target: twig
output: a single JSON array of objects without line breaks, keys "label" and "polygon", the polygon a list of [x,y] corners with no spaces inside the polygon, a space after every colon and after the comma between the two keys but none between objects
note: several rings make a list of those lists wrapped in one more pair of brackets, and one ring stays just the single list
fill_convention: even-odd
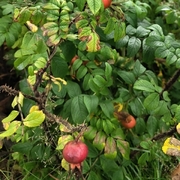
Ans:
[{"label": "twig", "polygon": [[[176,126],[173,127],[173,128],[168,131],[161,133],[153,137],[150,141],[157,141],[162,139],[168,136],[172,136],[176,131]],[[135,156],[139,151],[139,149],[142,149],[142,147],[138,146],[137,148],[138,150],[133,150],[130,155],[131,158],[134,158]]]},{"label": "twig", "polygon": [[[83,129],[84,127],[85,129],[85,124],[80,125],[75,127],[76,126],[72,126],[67,120],[65,120],[61,117],[55,116],[57,115],[52,114],[45,110],[45,108],[42,108],[43,111],[46,116],[47,120],[48,118],[50,122],[56,122],[58,124],[62,124],[71,132],[79,131]],[[16,90],[6,85],[2,85],[1,87],[0,85],[0,92],[5,92],[12,96],[16,96],[19,95],[19,91]],[[28,99],[34,100],[39,106],[40,102],[42,105],[42,99],[39,97],[34,97],[30,95],[23,94],[24,97]]]},{"label": "twig", "polygon": [[174,73],[174,74],[169,80],[166,84],[162,91],[161,90],[160,97],[162,98],[163,93],[171,88],[174,83],[176,82],[180,75],[180,69],[178,70]]},{"label": "twig", "polygon": [[173,128],[166,132],[161,133],[155,136],[150,140],[152,141],[157,141],[164,138],[168,136],[172,136],[176,131],[176,126],[173,127]]}]

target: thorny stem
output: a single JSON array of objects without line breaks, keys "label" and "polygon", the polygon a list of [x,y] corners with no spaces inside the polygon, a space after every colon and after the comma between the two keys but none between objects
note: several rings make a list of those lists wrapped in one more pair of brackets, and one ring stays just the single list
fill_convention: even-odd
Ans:
[{"label": "thorny stem", "polygon": [[[164,138],[168,136],[172,136],[176,131],[176,126],[173,127],[173,128],[168,131],[161,133],[155,136],[151,139],[152,143],[154,141],[157,141]],[[139,151],[140,148],[141,150],[141,148],[139,145],[137,148],[138,150],[133,150],[130,155],[131,158],[134,158],[135,156]]]},{"label": "thorny stem", "polygon": [[162,98],[163,93],[171,88],[175,82],[176,82],[180,75],[180,69],[178,70],[174,73],[174,74],[169,80],[166,84],[162,91],[161,90],[160,97]]},{"label": "thorny stem", "polygon": [[33,88],[34,93],[36,97],[40,96],[40,95],[37,89],[38,89],[39,85],[41,84],[43,75],[44,73],[48,68],[52,59],[55,54],[57,50],[57,46],[55,46],[53,51],[50,55],[48,60],[46,66],[38,71],[36,75],[36,81]]}]

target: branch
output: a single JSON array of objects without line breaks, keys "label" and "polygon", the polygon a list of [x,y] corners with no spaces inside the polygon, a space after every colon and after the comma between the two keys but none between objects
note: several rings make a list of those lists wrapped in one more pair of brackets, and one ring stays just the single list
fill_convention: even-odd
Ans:
[{"label": "branch", "polygon": [[[80,131],[84,128],[87,126],[84,124],[76,126],[72,126],[67,120],[65,120],[61,117],[55,116],[57,115],[52,114],[45,110],[45,108],[42,109],[44,113],[45,114],[47,119],[51,122],[56,122],[58,124],[62,124],[71,132]],[[5,92],[12,96],[16,96],[19,95],[19,91],[16,90],[6,85],[2,85],[1,87],[0,85],[0,92]],[[42,103],[42,99],[38,97],[34,97],[30,95],[23,94],[24,97],[28,99],[30,99],[34,101],[39,104],[40,103]]]},{"label": "branch", "polygon": [[[168,131],[161,133],[155,136],[150,140],[152,141],[157,141],[169,136],[172,136],[176,131],[176,126],[173,127],[173,128]],[[136,157],[134,156],[140,151],[138,150],[134,150],[130,153],[130,157],[132,158]],[[138,146],[137,149],[142,149],[142,147],[140,146]]]},{"label": "branch", "polygon": [[171,88],[175,82],[176,82],[180,75],[180,69],[176,71],[166,84],[162,91],[161,90],[160,97],[162,97],[163,93]]}]

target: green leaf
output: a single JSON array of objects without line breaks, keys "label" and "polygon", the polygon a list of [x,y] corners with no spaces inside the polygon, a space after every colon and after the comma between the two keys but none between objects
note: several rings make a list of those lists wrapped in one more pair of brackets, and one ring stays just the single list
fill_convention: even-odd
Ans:
[{"label": "green leaf", "polygon": [[143,28],[145,27],[139,26],[138,27],[136,33],[137,37],[140,38],[147,36],[150,32],[150,30]]},{"label": "green leaf", "polygon": [[113,115],[114,107],[112,101],[108,100],[105,100],[107,101],[100,102],[100,106],[104,114],[105,114],[110,120]]},{"label": "green leaf", "polygon": [[155,90],[155,86],[152,85],[154,84],[152,84],[148,81],[146,80],[140,79],[136,81],[134,85],[134,89],[148,92],[155,92],[156,88]]},{"label": "green leaf", "polygon": [[81,94],[82,93],[79,85],[76,83],[72,81],[67,81],[67,86],[66,84],[67,92],[70,98],[71,97],[72,98]]},{"label": "green leaf", "polygon": [[112,159],[115,159],[117,155],[117,152],[115,140],[111,137],[108,137],[106,141],[104,152],[105,157]]},{"label": "green leaf", "polygon": [[146,41],[146,44],[150,46],[156,48],[154,47],[164,46],[164,38],[160,36],[156,35],[152,35],[148,37]]},{"label": "green leaf", "polygon": [[16,40],[14,35],[12,33],[8,32],[6,34],[6,42],[8,47],[12,47],[15,42],[15,40]]},{"label": "green leaf", "polygon": [[88,71],[87,67],[86,66],[82,66],[77,70],[76,77],[77,79],[81,79],[85,76]]},{"label": "green leaf", "polygon": [[81,19],[77,21],[76,24],[76,28],[78,29],[83,28],[88,26],[89,22],[87,19]]},{"label": "green leaf", "polygon": [[37,49],[36,48],[35,44],[37,44],[37,39],[39,39],[38,35],[33,33],[29,31],[24,35],[21,48],[33,50]]},{"label": "green leaf", "polygon": [[68,71],[68,66],[67,62],[61,57],[56,55],[52,58],[51,63],[51,67],[52,73],[54,77],[59,77],[64,78],[66,75]]},{"label": "green leaf", "polygon": [[24,120],[23,119],[23,124],[28,127],[35,127],[40,126],[45,119],[45,114],[41,111],[33,111],[32,113],[28,114]]},{"label": "green leaf", "polygon": [[10,122],[16,118],[19,114],[19,112],[15,110],[12,110],[10,114],[5,118],[2,120],[2,123],[6,123]]},{"label": "green leaf", "polygon": [[0,134],[0,138],[3,138],[8,137],[14,134],[20,126],[21,124],[21,122],[19,121],[14,121],[12,122],[11,122],[9,126],[6,131],[5,131],[1,133]]},{"label": "green leaf", "polygon": [[99,87],[101,88],[102,87],[106,86],[106,82],[107,83],[105,79],[101,76],[99,75],[95,75],[95,77],[93,79],[94,83]]},{"label": "green leaf", "polygon": [[21,142],[13,145],[12,148],[14,152],[17,152],[28,155],[29,154],[31,149],[32,149],[34,145],[33,142],[27,141],[29,142]]},{"label": "green leaf", "polygon": [[163,31],[160,25],[156,24],[154,24],[149,27],[147,28],[154,31],[159,35],[162,36],[164,36]]},{"label": "green leaf", "polygon": [[116,42],[120,39],[124,37],[126,34],[125,29],[126,31],[126,24],[123,22],[118,21],[115,23],[114,32],[114,41]]},{"label": "green leaf", "polygon": [[45,58],[41,57],[40,57],[34,62],[34,66],[38,69],[44,68],[45,67],[47,62]]},{"label": "green leaf", "polygon": [[90,78],[88,84],[91,90],[96,93],[99,94],[100,93],[99,90],[100,89],[95,83],[93,80],[93,78]]},{"label": "green leaf", "polygon": [[145,109],[141,100],[138,96],[137,98],[133,99],[129,104],[129,105],[131,109],[131,110],[135,116],[141,116],[144,112],[145,114]]},{"label": "green leaf", "polygon": [[135,129],[137,134],[143,135],[146,131],[146,126],[145,122],[143,118],[137,118],[136,120],[136,124]]},{"label": "green leaf", "polygon": [[89,80],[92,79],[92,75],[88,73],[87,73],[83,79],[83,83],[82,86],[85,91],[88,90],[89,90],[90,86],[89,88]]},{"label": "green leaf", "polygon": [[105,144],[106,136],[104,132],[100,131],[96,134],[96,135],[93,141],[93,145],[99,150],[103,150],[105,146]]},{"label": "green leaf", "polygon": [[86,1],[87,0],[76,0],[76,3],[80,11],[82,11],[85,5]]},{"label": "green leaf", "polygon": [[4,43],[5,39],[5,34],[1,34],[1,31],[0,34],[0,46]]},{"label": "green leaf", "polygon": [[107,119],[108,120],[103,120],[103,128],[104,132],[108,135],[115,129],[114,125],[111,121]]},{"label": "green leaf", "polygon": [[90,171],[89,175],[87,180],[101,180],[101,176],[100,178],[99,174],[96,173],[98,172]]},{"label": "green leaf", "polygon": [[19,23],[24,24],[29,20],[30,20],[31,16],[31,13],[29,9],[28,8],[24,8],[20,13],[19,20],[18,18]]},{"label": "green leaf", "polygon": [[122,169],[120,167],[120,169],[114,172],[113,173],[112,179],[115,180],[120,180],[121,178],[121,180],[125,179],[124,174]]},{"label": "green leaf", "polygon": [[79,124],[83,123],[85,121],[88,114],[88,112],[84,103],[84,97],[82,96],[77,96],[72,99],[71,108],[71,115],[74,122],[74,123]]},{"label": "green leaf", "polygon": [[99,101],[98,97],[95,95],[84,95],[84,103],[89,113],[89,114],[94,112],[98,109],[97,108]]},{"label": "green leaf", "polygon": [[139,165],[146,165],[147,161],[149,161],[149,153],[146,152],[144,153],[139,157],[138,162]]},{"label": "green leaf", "polygon": [[156,118],[153,116],[149,116],[149,117],[147,121],[147,130],[150,136],[153,137],[154,136],[156,131],[157,131],[158,126],[158,122]]},{"label": "green leaf", "polygon": [[140,145],[142,148],[147,150],[151,149],[152,145],[152,142],[150,141],[142,141],[141,140]]},{"label": "green leaf", "polygon": [[155,56],[159,58],[164,58],[170,53],[169,49],[166,48],[166,46],[161,46],[157,48],[155,52]]},{"label": "green leaf", "polygon": [[118,139],[124,140],[125,138],[125,137],[122,127],[121,129],[121,125],[120,127],[116,128],[111,134],[112,137]]},{"label": "green leaf", "polygon": [[135,75],[131,72],[126,71],[122,70],[120,70],[116,73],[124,80],[125,83],[129,84],[133,84],[134,83],[136,79],[135,80]]},{"label": "green leaf", "polygon": [[170,65],[176,62],[177,61],[177,57],[174,53],[170,52],[169,53],[167,56],[166,61],[167,65]]},{"label": "green leaf", "polygon": [[114,29],[115,23],[113,19],[109,18],[106,26],[104,30],[105,35],[106,34],[110,34]]},{"label": "green leaf", "polygon": [[167,24],[174,24],[177,19],[177,15],[175,11],[169,11],[166,15],[166,20]]},{"label": "green leaf", "polygon": [[159,104],[159,94],[155,92],[153,94],[152,92],[149,96],[148,95],[144,101],[144,105],[146,109],[150,112],[151,112],[157,108],[158,108]]},{"label": "green leaf", "polygon": [[118,49],[126,46],[129,40],[129,36],[126,35],[126,36],[122,38],[116,42],[116,48]]},{"label": "green leaf", "polygon": [[24,56],[22,57],[21,57],[15,60],[14,65],[17,70],[23,70],[24,69],[29,65],[33,63],[33,60],[31,56]]},{"label": "green leaf", "polygon": [[137,33],[135,32],[137,31],[132,25],[128,25],[126,29],[126,34],[131,36]]},{"label": "green leaf", "polygon": [[136,60],[133,70],[134,75],[137,77],[138,77],[145,72],[146,68],[141,64],[139,60]]},{"label": "green leaf", "polygon": [[141,46],[141,40],[135,37],[131,37],[128,42],[127,52],[127,56],[130,57],[132,57],[136,55],[139,50]]},{"label": "green leaf", "polygon": [[60,4],[59,6],[50,2],[51,3],[46,3],[43,7],[44,9],[53,10],[59,10],[60,6],[59,8]]},{"label": "green leaf", "polygon": [[110,64],[106,62],[105,63],[105,76],[107,80],[111,78],[112,72],[112,68]]},{"label": "green leaf", "polygon": [[94,15],[97,14],[101,7],[101,3],[102,5],[101,1],[93,0],[87,0],[87,3],[90,9]]},{"label": "green leaf", "polygon": [[107,158],[103,155],[101,155],[100,158],[100,165],[104,172],[106,172],[106,175],[110,175],[116,171],[119,170],[120,167],[119,166],[114,159],[111,159]]},{"label": "green leaf", "polygon": [[84,137],[89,140],[91,140],[95,138],[97,131],[94,127],[90,126],[89,125],[84,133]]}]

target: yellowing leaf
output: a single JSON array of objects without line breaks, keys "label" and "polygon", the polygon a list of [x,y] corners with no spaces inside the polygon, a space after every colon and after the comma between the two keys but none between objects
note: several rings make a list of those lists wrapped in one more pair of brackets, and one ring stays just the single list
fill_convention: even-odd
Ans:
[{"label": "yellowing leaf", "polygon": [[29,29],[33,32],[37,32],[38,28],[35,24],[33,24],[29,21],[26,22],[26,23]]},{"label": "yellowing leaf", "polygon": [[21,123],[20,121],[14,121],[11,123],[10,124],[7,130],[0,134],[0,138],[3,138],[8,137],[15,133],[19,127],[20,127]]},{"label": "yellowing leaf", "polygon": [[118,112],[122,111],[123,107],[123,104],[119,103],[118,103],[114,105],[115,111]]},{"label": "yellowing leaf", "polygon": [[24,96],[23,95],[20,91],[18,96],[15,96],[15,97],[11,105],[13,108],[18,104],[20,104],[22,107],[23,105]]},{"label": "yellowing leaf", "polygon": [[62,124],[61,123],[59,127],[60,131],[65,132],[71,132],[71,130],[66,127],[66,126]]},{"label": "yellowing leaf", "polygon": [[62,150],[64,148],[65,144],[74,139],[73,138],[71,135],[63,135],[65,136],[61,136],[58,140],[58,144],[56,148],[58,150]]},{"label": "yellowing leaf", "polygon": [[99,50],[100,50],[100,45],[99,36],[95,33],[91,33],[88,38],[86,46],[87,46],[86,49],[88,52],[95,52]]},{"label": "yellowing leaf", "polygon": [[30,85],[34,85],[36,81],[36,75],[32,75],[28,76],[28,79],[27,80]]},{"label": "yellowing leaf", "polygon": [[112,159],[116,158],[117,154],[117,151],[116,144],[113,138],[112,137],[108,137],[106,141],[105,149],[104,152],[105,150],[104,155],[108,158]]},{"label": "yellowing leaf", "polygon": [[165,154],[173,156],[180,156],[180,141],[177,139],[173,137],[169,137],[171,138],[167,138],[164,143],[162,147],[162,150]]},{"label": "yellowing leaf", "polygon": [[129,159],[130,150],[129,143],[127,141],[121,140],[117,140],[117,146],[122,155],[125,159]]},{"label": "yellowing leaf", "polygon": [[180,133],[180,123],[178,123],[177,127],[176,125],[176,129],[178,133],[179,135]]},{"label": "yellowing leaf", "polygon": [[69,163],[63,158],[61,162],[61,166],[67,171],[69,171]]},{"label": "yellowing leaf", "polygon": [[7,117],[2,120],[2,123],[6,123],[10,122],[16,118],[19,114],[19,112],[15,110],[11,111],[11,112]]},{"label": "yellowing leaf", "polygon": [[24,119],[23,124],[28,127],[36,127],[40,125],[41,125],[41,124],[45,119],[45,114],[41,111],[33,111],[32,113],[28,114],[26,118]]},{"label": "yellowing leaf", "polygon": [[35,105],[30,108],[29,113],[31,113],[35,111],[38,111],[39,109],[39,107]]}]

